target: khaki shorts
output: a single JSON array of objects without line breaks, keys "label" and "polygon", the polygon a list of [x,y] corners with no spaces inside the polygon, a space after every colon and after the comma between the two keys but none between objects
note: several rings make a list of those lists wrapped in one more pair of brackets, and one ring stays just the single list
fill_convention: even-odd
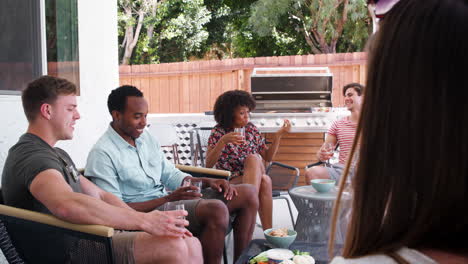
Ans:
[{"label": "khaki shorts", "polygon": [[[116,230],[113,238],[112,245],[114,253],[114,260],[116,264],[135,264],[134,253],[134,244],[136,236],[139,232]],[[201,200],[200,198],[195,200],[185,200],[181,201],[184,205],[185,209],[188,213],[187,220],[189,221],[189,225],[188,230],[196,236],[200,234],[202,230],[202,226],[196,216],[196,208]],[[202,190],[202,199],[217,199],[227,203],[227,201],[224,197],[223,193],[221,193],[210,188],[206,188]],[[156,208],[159,210],[163,210],[163,206]]]},{"label": "khaki shorts", "polygon": [[[226,205],[227,201],[224,197],[223,193],[214,190],[210,188],[202,189],[202,199],[201,199],[189,200],[184,200],[178,201],[184,204],[184,209],[188,212],[188,216],[186,218],[189,222],[188,230],[194,234],[194,236],[200,236],[203,227],[196,215],[196,209],[199,204],[199,202],[203,199],[214,199],[223,201]],[[164,205],[157,208],[157,210],[164,211]]]},{"label": "khaki shorts", "polygon": [[134,253],[134,244],[136,236],[138,232],[123,231],[119,230],[115,230],[115,232],[112,240],[112,244],[114,256],[114,262],[117,264],[135,264]]}]

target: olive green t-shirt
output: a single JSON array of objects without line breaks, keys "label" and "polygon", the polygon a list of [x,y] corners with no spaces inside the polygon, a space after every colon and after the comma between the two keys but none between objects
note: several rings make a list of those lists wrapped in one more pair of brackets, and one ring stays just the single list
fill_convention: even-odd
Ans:
[{"label": "olive green t-shirt", "polygon": [[[20,137],[19,141],[15,145],[10,148],[4,167],[2,177],[2,191],[5,204],[11,206],[50,214],[50,211],[41,203],[33,197],[29,189],[32,182],[37,175],[43,171],[49,169],[54,169],[60,172],[63,176],[66,182],[70,185],[74,192],[82,192],[79,179],[80,175],[69,155],[63,150],[59,148],[53,148],[39,137],[33,134],[27,133]],[[56,195],[52,193],[49,195]]]}]

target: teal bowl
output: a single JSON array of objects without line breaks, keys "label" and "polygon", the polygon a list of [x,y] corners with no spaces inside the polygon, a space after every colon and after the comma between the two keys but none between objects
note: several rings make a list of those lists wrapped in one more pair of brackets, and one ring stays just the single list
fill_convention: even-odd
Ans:
[{"label": "teal bowl", "polygon": [[336,182],[335,180],[327,179],[314,179],[310,181],[311,183],[311,184],[316,191],[320,193],[325,193],[329,191],[330,191],[330,189],[334,187]]},{"label": "teal bowl", "polygon": [[269,235],[271,231],[272,231],[278,228],[272,228],[264,231],[264,235],[267,241],[267,242],[276,247],[281,248],[289,248],[290,245],[295,241],[297,234],[297,232],[293,230],[288,230],[288,236],[282,237],[273,236]]}]

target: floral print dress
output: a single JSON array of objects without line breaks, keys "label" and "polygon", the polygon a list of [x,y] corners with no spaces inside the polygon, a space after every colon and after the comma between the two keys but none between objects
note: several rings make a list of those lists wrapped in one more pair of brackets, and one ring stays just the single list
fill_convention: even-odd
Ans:
[{"label": "floral print dress", "polygon": [[[265,139],[260,133],[257,127],[253,124],[249,122],[245,127],[245,143],[240,145],[231,143],[226,144],[222,151],[218,160],[215,165],[217,169],[227,170],[231,172],[231,179],[235,177],[242,176],[244,171],[244,162],[246,157],[250,154],[258,154],[267,148],[265,143]],[[217,125],[212,130],[208,142],[208,146],[212,148],[216,145],[223,136],[234,131],[233,128],[227,130]]]}]

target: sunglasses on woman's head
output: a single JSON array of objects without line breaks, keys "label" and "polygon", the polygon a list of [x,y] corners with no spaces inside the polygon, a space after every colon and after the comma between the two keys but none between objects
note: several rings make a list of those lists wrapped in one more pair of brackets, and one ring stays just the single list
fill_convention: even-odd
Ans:
[{"label": "sunglasses on woman's head", "polygon": [[375,6],[374,10],[376,17],[382,20],[387,12],[391,10],[391,9],[395,4],[399,2],[399,0],[369,0],[368,3],[369,4],[374,4]]}]

